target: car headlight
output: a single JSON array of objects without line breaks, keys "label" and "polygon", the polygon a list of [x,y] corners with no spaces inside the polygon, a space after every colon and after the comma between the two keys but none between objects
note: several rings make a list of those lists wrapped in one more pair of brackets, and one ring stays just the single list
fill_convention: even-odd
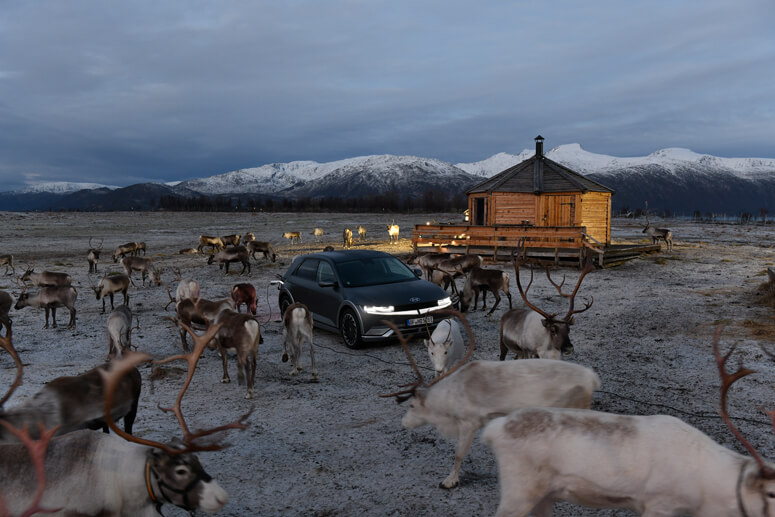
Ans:
[{"label": "car headlight", "polygon": [[363,308],[366,313],[373,314],[389,314],[394,312],[394,306],[364,306]]},{"label": "car headlight", "polygon": [[441,307],[447,307],[452,305],[452,301],[450,297],[449,297],[442,299],[438,300],[438,306]]}]

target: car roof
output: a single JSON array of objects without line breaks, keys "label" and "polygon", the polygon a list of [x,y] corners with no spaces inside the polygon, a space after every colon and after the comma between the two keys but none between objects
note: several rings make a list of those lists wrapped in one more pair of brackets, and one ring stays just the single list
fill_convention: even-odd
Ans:
[{"label": "car roof", "polygon": [[336,263],[346,262],[346,261],[362,259],[388,256],[392,257],[392,255],[385,252],[374,250],[334,250],[336,251],[320,252],[299,256],[298,259],[305,258],[321,258]]}]

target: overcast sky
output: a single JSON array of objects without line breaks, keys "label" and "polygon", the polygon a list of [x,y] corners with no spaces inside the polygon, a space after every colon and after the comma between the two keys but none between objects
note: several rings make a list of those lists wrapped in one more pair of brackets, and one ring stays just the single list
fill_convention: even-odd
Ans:
[{"label": "overcast sky", "polygon": [[775,4],[772,0],[526,1],[385,0],[157,1],[4,0],[0,7],[0,187],[6,191],[39,181],[83,181],[122,185],[146,181],[187,179],[276,162],[311,160],[322,162],[370,154],[418,155],[455,163],[477,161],[502,151],[516,153],[533,146],[533,136],[544,135],[546,150],[561,144],[578,143],[587,151],[618,156],[641,156],[666,147],[682,147],[717,156],[775,158]]}]

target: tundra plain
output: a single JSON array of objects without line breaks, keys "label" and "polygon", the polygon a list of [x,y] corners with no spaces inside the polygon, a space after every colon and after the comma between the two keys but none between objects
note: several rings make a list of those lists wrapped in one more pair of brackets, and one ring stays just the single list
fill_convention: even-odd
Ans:
[{"label": "tundra plain", "polygon": [[[106,317],[90,288],[86,257],[89,238],[104,245],[98,273],[90,276],[95,285],[104,272],[122,270],[109,258],[116,245],[131,241],[146,241],[148,253],[174,291],[173,266],[200,283],[203,298],[227,298],[234,283],[252,282],[259,294],[258,311],[264,342],[259,348],[255,399],[245,400],[245,388],[236,384],[234,357],[229,360],[232,384],[221,384],[222,364],[214,351],[206,350],[183,402],[183,410],[193,430],[229,422],[253,408],[246,431],[231,431],[222,439],[232,445],[224,450],[199,454],[206,469],[231,496],[220,516],[453,516],[494,515],[500,497],[494,454],[477,439],[462,466],[460,487],[448,491],[437,487],[451,469],[455,446],[428,426],[408,431],[399,423],[406,407],[379,396],[415,379],[402,349],[395,341],[358,350],[347,350],[338,335],[316,330],[315,343],[320,382],[313,384],[309,370],[290,378],[290,363],[282,363],[281,329],[276,288],[269,285],[297,254],[321,250],[326,244],[341,248],[343,228],[365,225],[368,236],[354,245],[389,251],[404,259],[410,252],[411,226],[429,221],[461,221],[458,214],[415,215],[243,213],[0,213],[0,254],[13,253],[18,277],[28,262],[38,270],[69,272],[78,291],[76,331],[65,329],[67,310],[58,310],[59,328],[43,330],[43,309],[12,310],[14,344],[25,364],[24,383],[6,404],[9,408],[27,399],[54,377],[79,374],[104,361],[108,351]],[[576,305],[593,296],[592,308],[578,316],[570,334],[576,352],[563,358],[595,369],[603,382],[592,409],[624,414],[668,414],[681,418],[729,448],[746,453],[718,416],[720,378],[711,352],[715,326],[723,323],[722,350],[738,345],[730,369],[740,361],[757,372],[735,384],[730,393],[730,413],[747,438],[765,458],[775,458],[773,428],[763,410],[775,409],[775,364],[762,348],[775,353],[773,307],[765,285],[767,267],[775,265],[775,225],[700,224],[670,220],[653,222],[673,229],[675,248],[590,273],[583,282]],[[150,366],[142,366],[143,388],[134,434],[162,441],[182,435],[175,418],[156,407],[172,405],[186,375],[183,363],[162,366],[152,380]],[[132,336],[137,348],[160,358],[180,352],[179,334],[164,309],[169,299],[163,287],[141,287],[136,273],[129,304],[141,327]],[[222,235],[248,232],[275,245],[278,262],[255,261],[250,275],[239,275],[240,266],[227,275],[200,255],[178,254],[180,249],[197,247],[199,235]],[[467,314],[476,339],[473,359],[498,359],[498,321],[509,305],[505,297],[490,319],[481,310]],[[566,313],[567,303],[548,282],[542,269],[537,269],[528,297],[549,312]],[[613,242],[647,243],[638,220],[614,219]],[[555,516],[632,515],[623,511],[600,511],[560,503]],[[0,354],[0,392],[13,380],[14,366],[7,354]],[[434,375],[420,339],[410,345],[426,376]],[[565,268],[552,271],[553,278],[574,285],[579,271]],[[398,245],[389,245],[386,226],[393,220],[402,228]],[[0,288],[18,295],[19,289],[10,276],[0,276]],[[281,234],[300,230],[304,242],[292,246]],[[511,290],[515,308],[524,305],[512,279]],[[319,243],[311,235],[315,226],[327,232]],[[514,277],[511,263],[486,264],[507,271]],[[165,504],[165,515],[187,514]],[[301,364],[309,367],[309,354],[305,347]],[[527,281],[529,268],[522,266],[523,286]]]}]

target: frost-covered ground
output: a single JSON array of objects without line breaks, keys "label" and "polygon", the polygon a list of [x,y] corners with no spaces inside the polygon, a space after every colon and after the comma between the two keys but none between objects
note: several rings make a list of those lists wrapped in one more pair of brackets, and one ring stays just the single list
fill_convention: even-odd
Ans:
[{"label": "frost-covered ground", "polygon": [[[249,429],[226,436],[232,446],[222,451],[200,454],[204,466],[231,495],[220,515],[359,515],[492,516],[498,504],[499,491],[494,456],[477,440],[463,465],[460,487],[448,492],[437,487],[450,470],[455,447],[430,427],[407,431],[399,423],[405,408],[378,396],[414,379],[401,348],[394,343],[353,351],[345,349],[337,335],[319,331],[315,337],[320,383],[311,383],[308,371],[290,379],[290,365],[281,362],[280,328],[275,289],[268,284],[299,253],[340,245],[342,228],[365,224],[369,233],[364,245],[406,255],[410,249],[407,228],[427,220],[459,220],[459,215],[403,215],[395,218],[405,232],[398,246],[388,246],[384,215],[330,214],[218,214],[132,213],[2,214],[0,253],[14,253],[19,275],[23,264],[70,273],[79,292],[77,330],[43,329],[43,310],[12,311],[15,344],[25,363],[25,382],[7,405],[19,404],[55,376],[78,374],[101,362],[107,353],[106,320],[88,285],[86,255],[89,237],[105,240],[100,272],[120,269],[109,260],[110,249],[126,241],[147,241],[148,255],[162,268],[179,267],[185,277],[197,278],[206,298],[226,297],[233,283],[248,281],[257,286],[264,344],[260,346],[255,400],[244,399],[244,386],[221,384],[221,359],[207,350],[182,406],[192,428],[229,422],[253,407]],[[743,431],[764,456],[773,457],[773,430],[759,408],[775,408],[775,366],[759,347],[772,345],[775,328],[772,309],[765,306],[757,292],[766,280],[766,267],[774,265],[773,226],[700,225],[670,220],[675,236],[675,251],[647,256],[611,269],[597,270],[586,277],[579,296],[595,296],[592,308],[579,316],[571,334],[577,352],[567,359],[596,369],[604,383],[594,402],[594,409],[631,414],[667,413],[683,419],[732,449],[743,450],[717,416],[719,381],[711,353],[712,333],[718,323],[726,324],[722,344],[738,343],[740,356],[758,373],[739,382],[732,390],[730,408]],[[247,232],[278,244],[277,264],[254,263],[251,276],[225,275],[201,257],[177,254],[181,248],[196,247],[198,236]],[[138,348],[160,357],[179,352],[179,337],[163,308],[169,299],[162,287],[131,288],[131,307],[141,321],[133,339]],[[144,385],[135,434],[163,441],[180,433],[174,418],[157,410],[157,404],[171,405],[184,377],[182,365],[174,365],[162,379],[150,381],[150,368],[142,368]],[[489,320],[481,311],[468,315],[476,336],[475,359],[497,359],[498,318],[508,307],[500,307]],[[529,293],[538,305],[560,313],[568,308],[540,273]],[[638,221],[615,220],[614,241],[643,242]],[[554,515],[572,516],[629,514],[558,505]],[[0,386],[9,385],[14,371],[6,354],[0,355]],[[291,248],[280,236],[284,231],[302,230],[305,244]],[[314,244],[310,234],[314,226],[327,228],[326,241]],[[10,276],[0,278],[0,288],[19,293]],[[411,342],[416,356],[428,366],[420,341]],[[577,270],[556,271],[575,283]],[[167,506],[165,515],[184,515]],[[522,304],[513,286],[514,306]],[[66,322],[66,311],[60,310],[59,323]]]}]

